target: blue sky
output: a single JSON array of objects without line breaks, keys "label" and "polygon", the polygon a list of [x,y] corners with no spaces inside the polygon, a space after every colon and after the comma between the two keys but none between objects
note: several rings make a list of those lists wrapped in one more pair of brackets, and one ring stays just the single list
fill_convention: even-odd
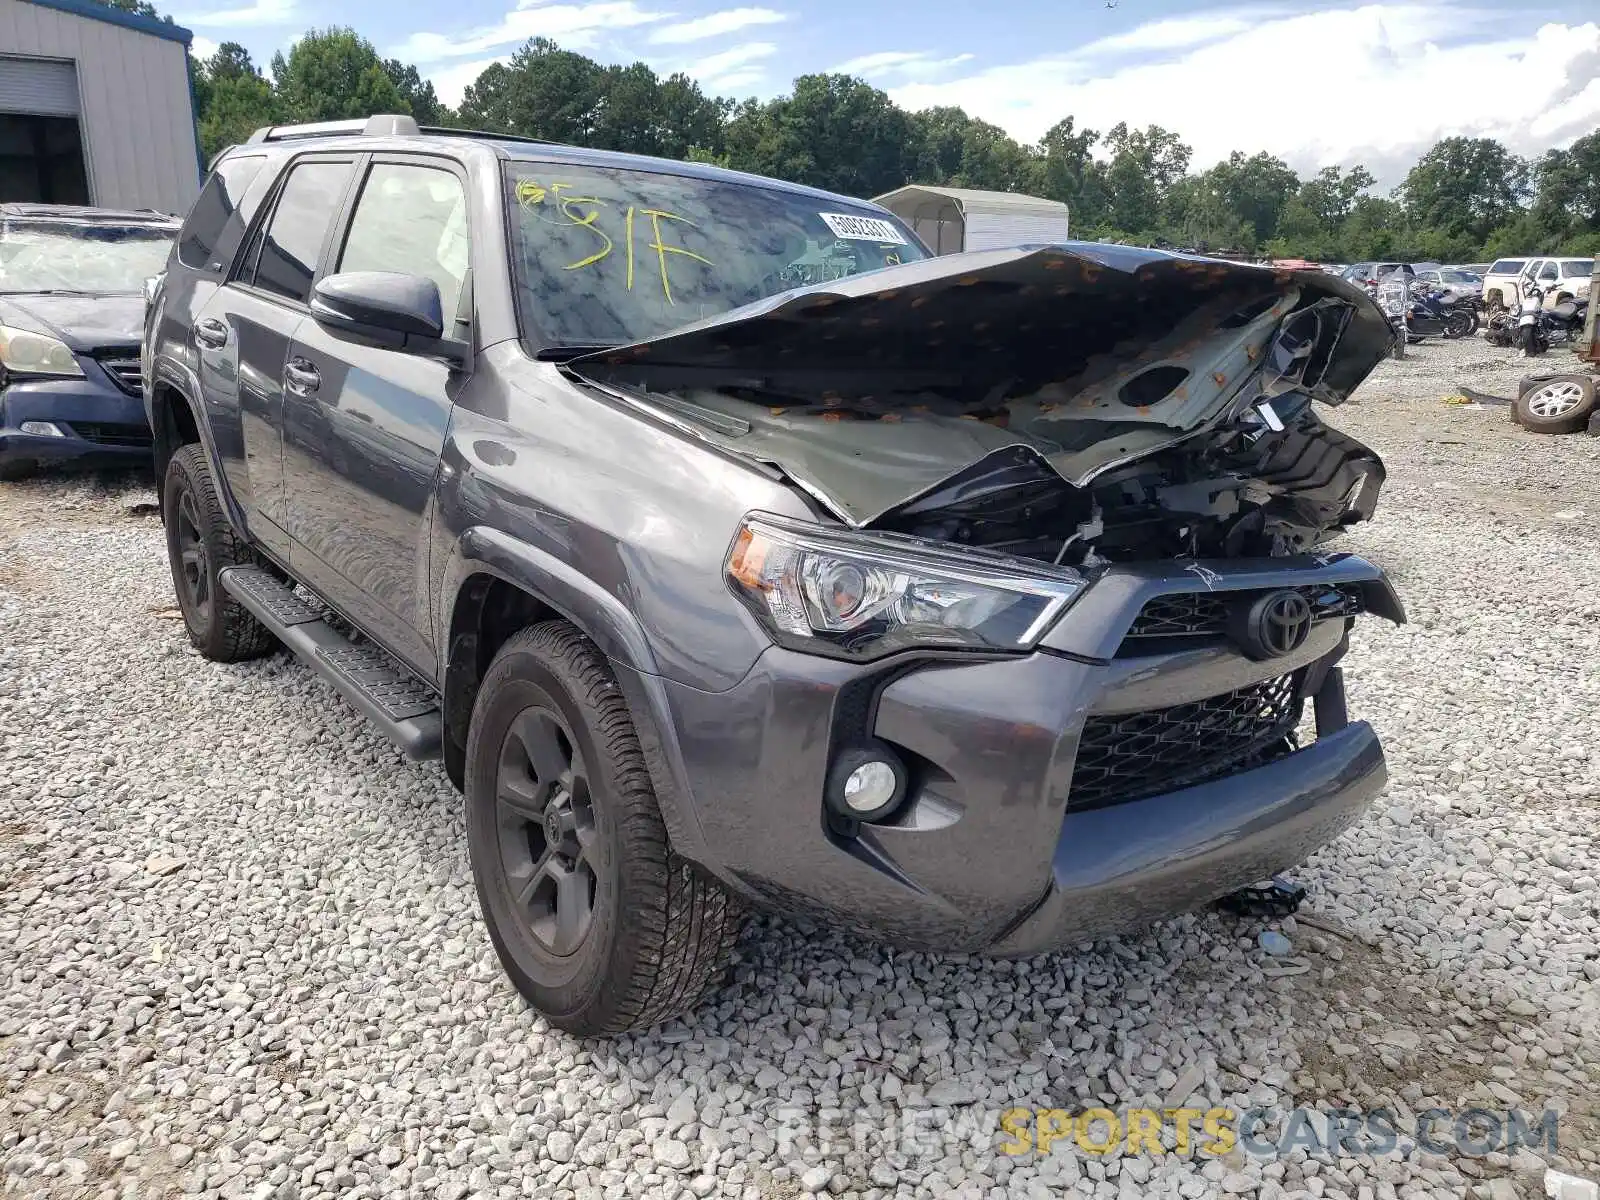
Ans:
[{"label": "blue sky", "polygon": [[195,32],[199,51],[224,40],[239,40],[264,64],[312,26],[351,24],[387,55],[414,62],[451,104],[480,70],[539,34],[604,61],[645,61],[663,74],[684,69],[716,94],[766,97],[783,91],[796,73],[840,69],[864,76],[909,109],[954,103],[1030,142],[1065,114],[1102,131],[1119,120],[1174,128],[1195,148],[1195,166],[1204,167],[1234,149],[1270,149],[1304,173],[1328,164],[1365,162],[1385,185],[1396,183],[1416,156],[1441,135],[1497,136],[1523,154],[1536,154],[1600,127],[1600,16],[1594,0],[1391,0],[1362,4],[1265,2],[1212,4],[1185,0],[1014,0],[999,6],[956,0],[461,0],[447,6],[418,0],[184,0],[172,15]]}]

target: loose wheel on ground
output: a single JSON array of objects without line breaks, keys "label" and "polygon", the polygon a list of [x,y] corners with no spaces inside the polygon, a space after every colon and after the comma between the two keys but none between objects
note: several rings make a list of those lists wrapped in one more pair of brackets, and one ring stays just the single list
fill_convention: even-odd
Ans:
[{"label": "loose wheel on ground", "polygon": [[178,603],[191,643],[209,660],[227,662],[246,660],[271,652],[278,645],[268,630],[219,585],[218,572],[227,566],[245,564],[257,565],[259,560],[249,546],[235,537],[223,509],[202,447],[192,444],[181,447],[169,462],[163,483],[163,507],[168,553]]},{"label": "loose wheel on ground", "polygon": [[521,994],[556,1026],[580,1035],[604,1035],[651,1027],[694,1006],[716,980],[741,926],[738,906],[729,894],[672,851],[629,713],[602,654],[567,622],[551,621],[519,632],[506,641],[486,674],[474,707],[467,747],[466,786],[468,848],[482,911],[501,964]]},{"label": "loose wheel on ground", "polygon": [[1539,381],[1533,386],[1521,391],[1514,405],[1514,416],[1517,422],[1531,431],[1543,433],[1565,433],[1583,430],[1597,407],[1594,378],[1576,374],[1557,376]]}]

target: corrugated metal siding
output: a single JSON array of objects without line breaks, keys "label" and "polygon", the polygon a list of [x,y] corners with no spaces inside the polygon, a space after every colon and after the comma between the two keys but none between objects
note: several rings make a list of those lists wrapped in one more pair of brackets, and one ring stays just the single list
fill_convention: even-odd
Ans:
[{"label": "corrugated metal siding", "polygon": [[995,249],[1022,245],[1055,243],[1069,240],[1067,216],[1037,216],[1022,214],[993,214],[969,211],[966,215],[965,250]]},{"label": "corrugated metal siding", "polygon": [[181,43],[17,0],[0,0],[0,47],[9,54],[76,61],[81,103],[81,125],[93,202],[100,205],[131,208],[149,207],[183,215],[198,192],[199,176],[185,47]]},{"label": "corrugated metal siding", "polygon": [[68,61],[27,58],[0,55],[0,112],[55,116],[76,116],[79,110],[78,86],[74,64]]}]

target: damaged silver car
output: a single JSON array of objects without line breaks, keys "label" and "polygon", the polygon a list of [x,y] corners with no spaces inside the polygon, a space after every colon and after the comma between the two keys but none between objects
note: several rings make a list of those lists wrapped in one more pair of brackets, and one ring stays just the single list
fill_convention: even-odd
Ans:
[{"label": "damaged silver car", "polygon": [[774,908],[916,947],[1020,956],[1059,949],[1211,902],[1302,861],[1354,822],[1385,780],[1374,730],[1348,716],[1340,662],[1357,619],[1405,619],[1381,570],[1327,543],[1373,513],[1385,476],[1375,453],[1323,423],[1317,405],[1341,403],[1389,349],[1390,325],[1360,288],[1322,272],[1282,272],[1118,246],[1077,244],[932,257],[895,217],[859,201],[705,166],[415,131],[268,131],[217,164],[230,204],[200,267],[175,257],[151,309],[149,389],[176,586],[191,638],[211,658],[239,658],[287,644],[414,757],[438,756],[466,797],[468,847],[490,936],[513,983],[558,1026],[591,1035],[644,1027],[691,1006],[716,980],[744,903]]}]

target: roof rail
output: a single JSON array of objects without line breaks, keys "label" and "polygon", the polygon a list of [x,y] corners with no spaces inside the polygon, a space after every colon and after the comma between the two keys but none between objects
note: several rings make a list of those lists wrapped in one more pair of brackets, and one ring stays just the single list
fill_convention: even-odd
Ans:
[{"label": "roof rail", "polygon": [[514,134],[441,126],[419,126],[419,132],[426,135],[449,136],[488,140],[535,144],[552,144],[549,140]]},{"label": "roof rail", "polygon": [[252,133],[246,144],[253,144],[307,138],[361,135],[366,136],[415,136],[421,132],[413,116],[402,114],[379,114],[369,118],[262,127]]}]

